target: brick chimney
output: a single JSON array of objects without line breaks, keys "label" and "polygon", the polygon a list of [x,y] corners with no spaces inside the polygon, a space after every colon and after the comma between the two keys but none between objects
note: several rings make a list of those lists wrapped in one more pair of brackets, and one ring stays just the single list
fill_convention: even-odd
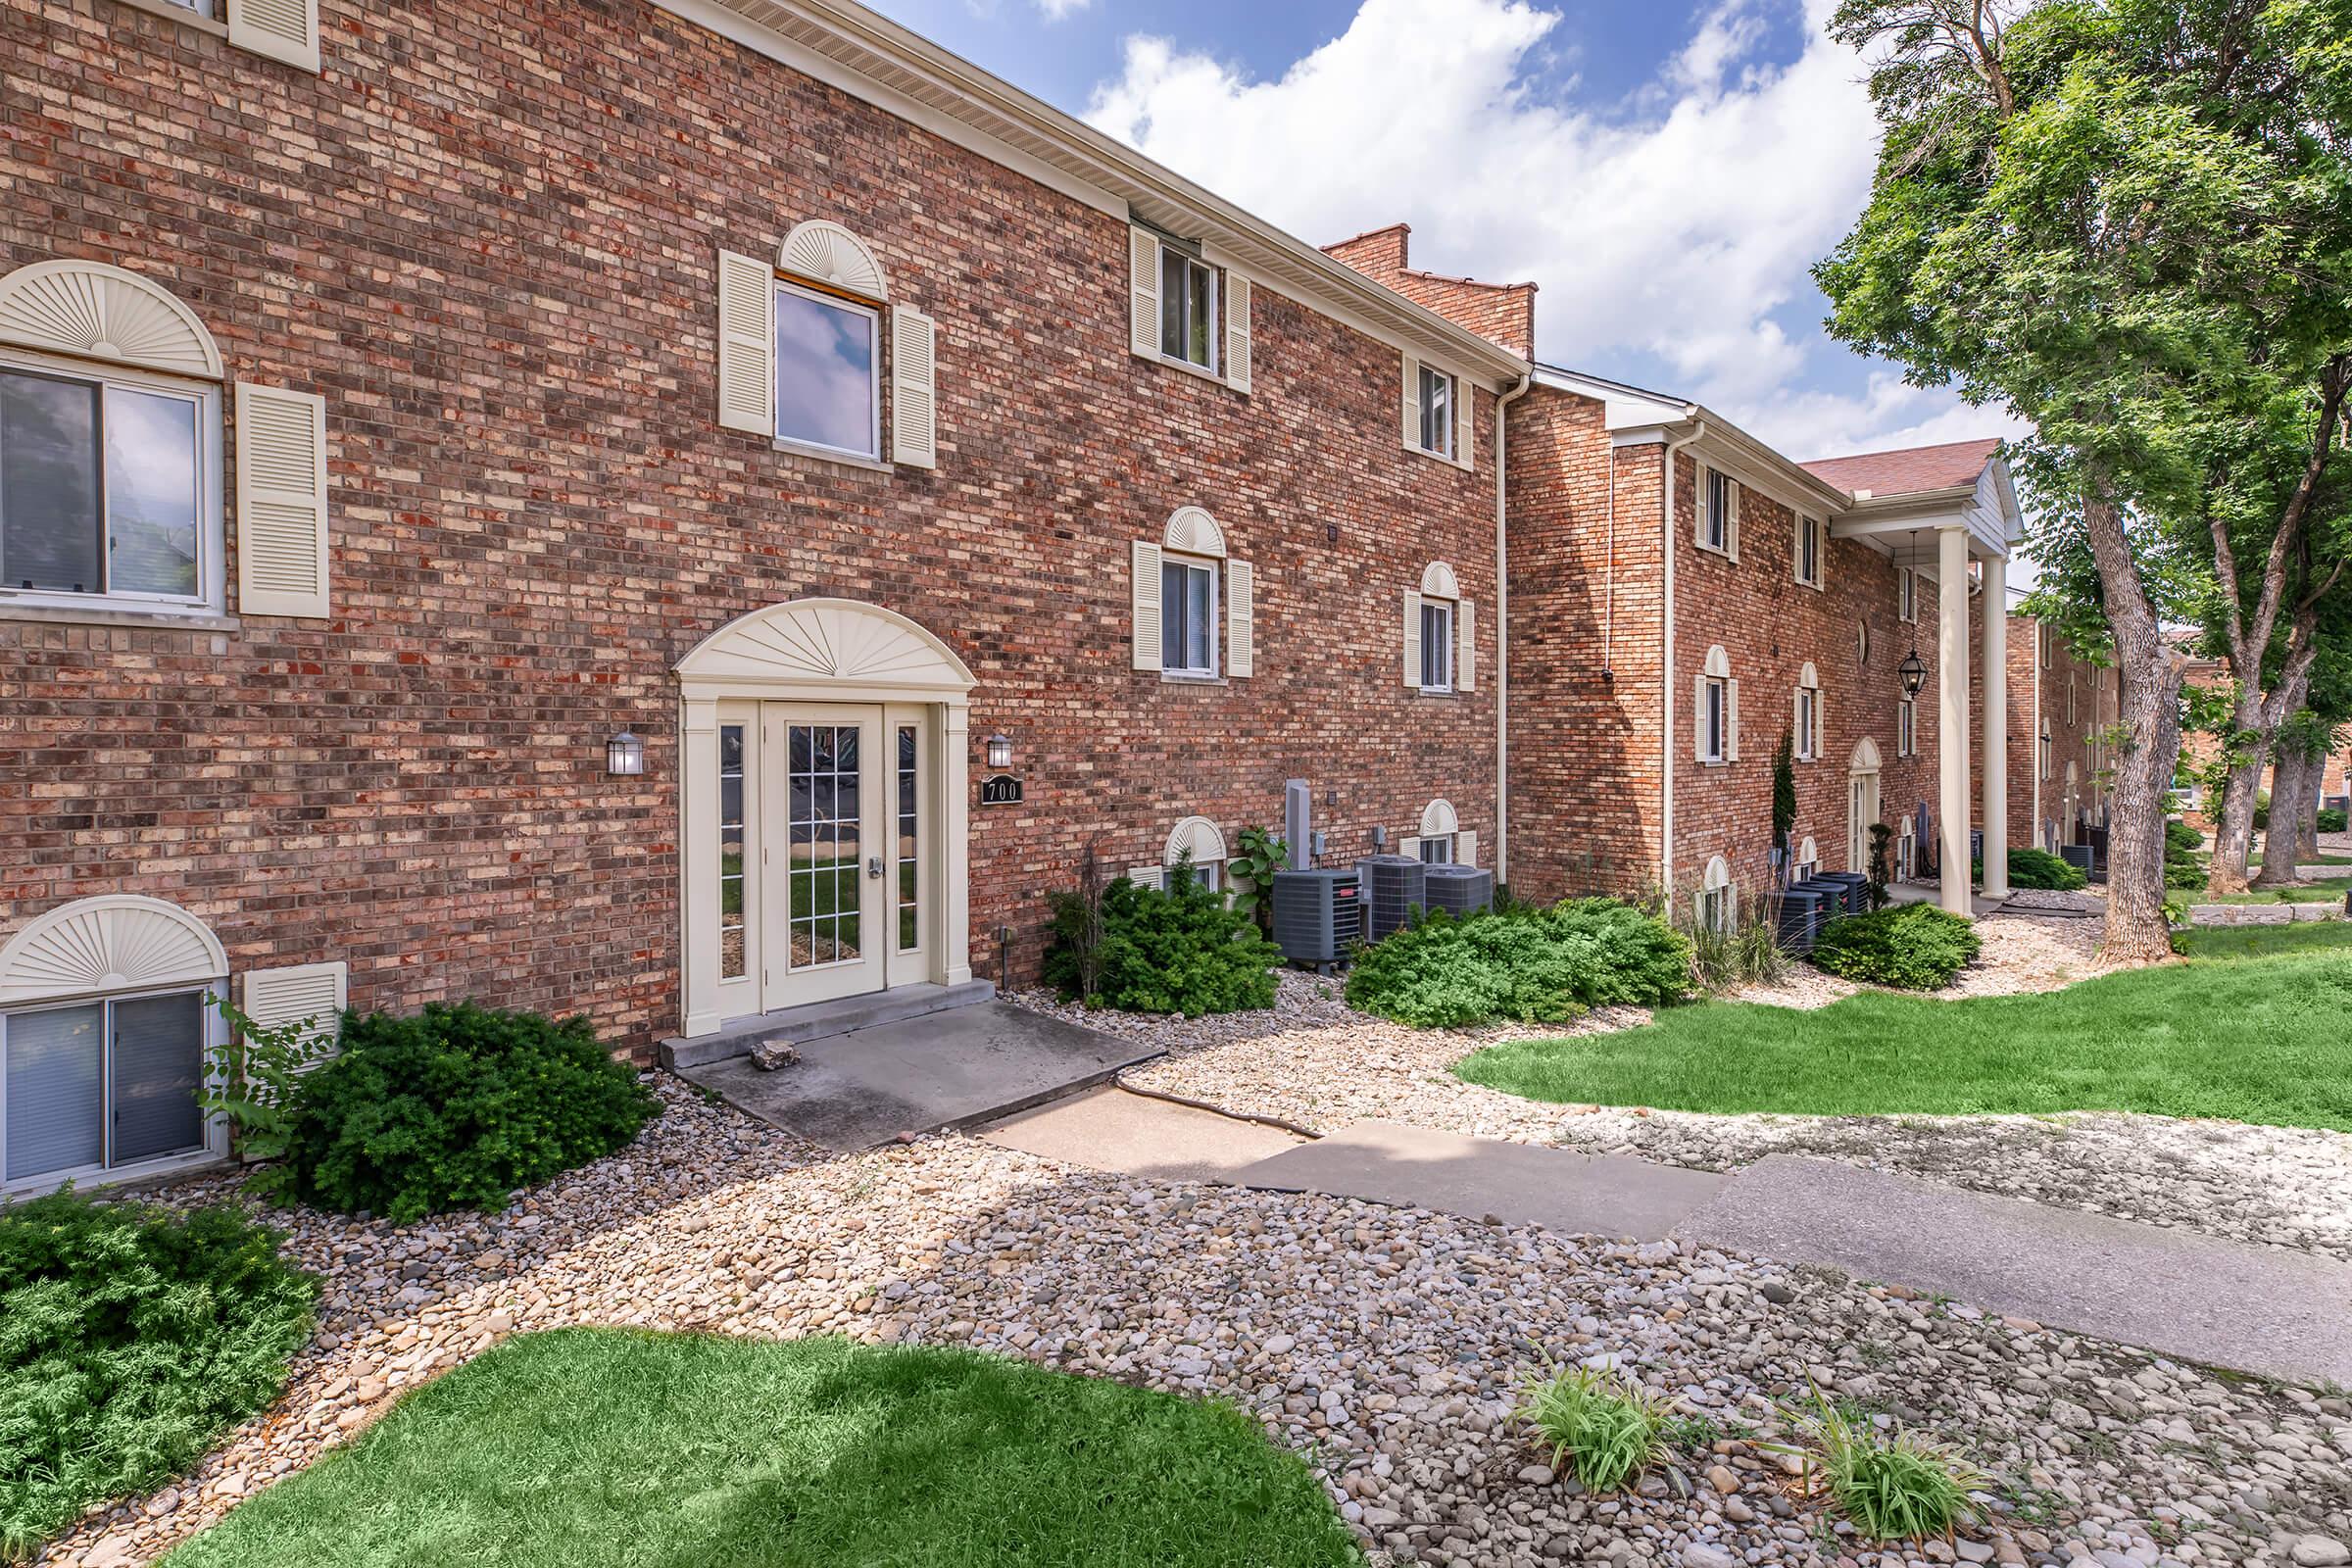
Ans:
[{"label": "brick chimney", "polygon": [[1535,282],[1499,284],[1413,270],[1408,265],[1409,224],[1399,221],[1322,248],[1327,254],[1378,283],[1524,359],[1533,359]]}]

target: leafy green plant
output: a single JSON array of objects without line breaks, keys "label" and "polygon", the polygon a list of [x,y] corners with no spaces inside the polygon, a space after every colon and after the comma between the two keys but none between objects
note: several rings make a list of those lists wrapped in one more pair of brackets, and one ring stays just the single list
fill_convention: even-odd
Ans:
[{"label": "leafy green plant", "polygon": [[1790,837],[1798,810],[1793,764],[1792,741],[1789,732],[1784,731],[1775,752],[1772,778],[1773,785],[1772,815],[1773,849],[1785,853],[1790,849]]},{"label": "leafy green plant", "polygon": [[2205,841],[2202,833],[2182,822],[2169,820],[2166,825],[2165,884],[2168,889],[2201,889],[2207,882],[2206,857],[2200,852]]},{"label": "leafy green plant", "polygon": [[1234,907],[1250,916],[1261,932],[1271,935],[1272,912],[1271,904],[1273,874],[1287,866],[1289,851],[1287,840],[1261,827],[1244,826],[1237,835],[1240,854],[1227,860],[1227,871],[1237,882],[1233,898]]},{"label": "leafy green plant", "polygon": [[[284,1160],[297,1117],[298,1090],[302,1074],[333,1053],[335,1040],[317,1015],[266,1027],[222,997],[215,997],[212,1004],[228,1026],[225,1041],[208,1050],[207,1075],[196,1096],[202,1110],[222,1115],[229,1123],[236,1152],[260,1162]],[[282,1164],[271,1163],[255,1173],[250,1184],[258,1196],[275,1198],[286,1192],[290,1174]]]},{"label": "leafy green plant", "polygon": [[2035,847],[2013,847],[2009,852],[2009,881],[2012,888],[2076,891],[2087,886],[2086,872],[2062,858]]},{"label": "leafy green plant", "polygon": [[1462,1027],[1499,1019],[1564,1023],[1598,1005],[1665,1004],[1684,999],[1690,987],[1689,946],[1665,925],[1617,899],[1575,900],[1546,909],[1517,908],[1457,919],[1443,912],[1429,915],[1357,954],[1345,990],[1349,1005],[1415,1027]]},{"label": "leafy green plant", "polygon": [[1599,1493],[1627,1486],[1670,1453],[1670,1413],[1664,1401],[1635,1381],[1586,1367],[1551,1367],[1531,1377],[1515,1416],[1539,1436],[1553,1470],[1570,1469],[1589,1492]]},{"label": "leafy green plant", "polygon": [[1254,921],[1192,876],[1189,859],[1169,867],[1166,891],[1123,878],[1111,880],[1100,898],[1101,933],[1095,991],[1081,989],[1085,977],[1078,953],[1058,942],[1047,955],[1044,978],[1065,996],[1127,1011],[1193,1016],[1271,1007],[1277,990],[1271,968],[1281,960],[1280,951],[1260,934]]},{"label": "leafy green plant", "polygon": [[1102,905],[1104,889],[1096,839],[1090,838],[1081,858],[1079,884],[1075,889],[1056,891],[1050,895],[1051,919],[1045,976],[1049,983],[1057,985],[1065,995],[1092,998],[1100,995],[1102,984],[1102,952],[1104,936]]},{"label": "leafy green plant", "polygon": [[1892,830],[1884,822],[1873,822],[1868,828],[1869,852],[1865,888],[1866,900],[1872,911],[1886,907],[1890,901],[1888,889],[1893,873],[1891,850]]},{"label": "leafy green plant", "polygon": [[1805,1461],[1808,1487],[1816,1473],[1856,1529],[1871,1541],[1891,1542],[1949,1535],[1961,1520],[1978,1515],[1968,1492],[1986,1485],[1986,1479],[1954,1456],[1950,1450],[1899,1426],[1887,1435],[1828,1400],[1816,1387],[1810,1406],[1784,1411],[1803,1441],[1797,1445],[1759,1445],[1769,1450],[1793,1454]]},{"label": "leafy green plant", "polygon": [[2317,811],[2317,830],[2322,833],[2343,833],[2347,831],[2347,809],[2340,807],[2325,807]]},{"label": "leafy green plant", "polygon": [[404,1224],[449,1208],[502,1208],[514,1189],[529,1187],[624,1147],[660,1110],[660,1100],[602,1046],[584,1017],[555,1022],[533,1012],[493,1010],[462,1003],[428,1004],[418,1016],[346,1014],[339,1054],[301,1078],[287,1151],[292,1190],[305,1200],[332,1210],[372,1212]]},{"label": "leafy green plant", "polygon": [[1817,937],[1811,959],[1824,970],[1849,979],[1912,990],[1936,990],[1948,985],[1981,951],[1981,941],[1970,921],[1929,904],[1910,904],[1871,912],[1838,917],[1826,923]]},{"label": "leafy green plant", "polygon": [[316,1283],[279,1258],[276,1235],[232,1209],[215,1207],[179,1214],[128,1202],[105,1203],[65,1192],[0,1210],[0,1559],[25,1557],[91,1504],[144,1491],[191,1464],[227,1427],[267,1404],[283,1385],[290,1359],[311,1335]]}]

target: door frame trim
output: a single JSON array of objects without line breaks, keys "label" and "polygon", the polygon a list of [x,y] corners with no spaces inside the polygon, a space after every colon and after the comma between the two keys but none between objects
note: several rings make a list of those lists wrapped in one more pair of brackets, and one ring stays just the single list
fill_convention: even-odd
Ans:
[{"label": "door frame trim", "polygon": [[677,807],[682,1036],[693,1039],[720,1028],[717,862],[718,704],[726,699],[926,707],[933,715],[931,863],[935,895],[927,972],[906,976],[906,982],[958,985],[969,981],[968,789],[958,767],[969,751],[968,697],[977,680],[951,648],[913,619],[878,606],[845,599],[817,598],[781,603],[739,616],[699,643],[674,667],[680,706]]}]

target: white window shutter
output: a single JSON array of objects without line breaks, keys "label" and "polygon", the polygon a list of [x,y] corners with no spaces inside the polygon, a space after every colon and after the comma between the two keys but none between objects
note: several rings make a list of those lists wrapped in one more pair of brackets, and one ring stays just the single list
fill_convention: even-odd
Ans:
[{"label": "white window shutter", "polygon": [[1813,698],[1813,720],[1812,755],[1818,760],[1826,755],[1825,745],[1827,732],[1824,693],[1816,688]]},{"label": "white window shutter", "polygon": [[1401,358],[1401,439],[1404,446],[1417,450],[1421,448],[1420,362],[1408,353]]},{"label": "white window shutter", "polygon": [[1804,698],[1803,687],[1792,689],[1791,728],[1793,737],[1792,749],[1797,759],[1802,760],[1811,755],[1811,737],[1804,723]]},{"label": "white window shutter", "polygon": [[774,407],[774,272],[766,261],[723,250],[718,251],[717,270],[719,332],[717,378],[720,426],[774,437],[776,424]]},{"label": "white window shutter", "polygon": [[1161,546],[1141,540],[1133,543],[1132,611],[1132,668],[1155,671],[1162,669],[1161,619]]},{"label": "white window shutter", "polygon": [[1704,673],[1694,677],[1693,696],[1693,755],[1700,760],[1708,760],[1708,711],[1707,708],[1708,680]]},{"label": "white window shutter", "polygon": [[1156,236],[1139,227],[1130,230],[1131,351],[1148,358],[1159,359],[1161,248]]},{"label": "white window shutter", "polygon": [[1250,562],[1228,561],[1226,567],[1227,645],[1226,671],[1232,677],[1247,677],[1254,674],[1253,595],[1253,569]]},{"label": "white window shutter", "polygon": [[235,388],[239,606],[241,613],[322,618],[329,616],[328,518],[323,397],[241,382]]},{"label": "white window shutter", "polygon": [[893,309],[892,370],[893,459],[898,464],[927,467],[937,467],[937,402],[936,324],[931,318],[907,306]]},{"label": "white window shutter", "polygon": [[1252,359],[1251,314],[1252,288],[1250,279],[1228,272],[1225,301],[1225,366],[1227,382],[1235,390],[1247,394],[1251,390]]},{"label": "white window shutter", "polygon": [[1422,597],[1417,590],[1405,590],[1403,597],[1403,684],[1417,690],[1421,684],[1422,662],[1420,645]]},{"label": "white window shutter", "polygon": [[339,1039],[340,1017],[347,1004],[348,964],[338,960],[247,971],[242,978],[242,1010],[258,1025],[269,1028],[312,1019],[314,1026],[303,1035],[306,1045]]},{"label": "white window shutter", "polygon": [[1477,863],[1478,833],[1470,830],[1463,830],[1456,833],[1456,857],[1458,863],[1474,867]]},{"label": "white window shutter", "polygon": [[1475,414],[1475,391],[1465,378],[1455,377],[1453,390],[1456,421],[1455,460],[1465,467],[1474,466]]},{"label": "white window shutter", "polygon": [[1725,488],[1728,513],[1725,532],[1726,548],[1730,558],[1736,564],[1739,560],[1740,549],[1740,486],[1737,480],[1728,480]]},{"label": "white window shutter", "polygon": [[1127,873],[1127,879],[1141,886],[1159,891],[1165,891],[1165,868],[1158,865],[1138,865],[1130,868]]},{"label": "white window shutter", "polygon": [[1805,528],[1805,519],[1800,515],[1796,517],[1792,533],[1792,554],[1791,561],[1792,578],[1800,583],[1806,580],[1803,568],[1803,543]]},{"label": "white window shutter", "polygon": [[1725,681],[1726,735],[1725,761],[1736,761],[1740,760],[1740,721],[1739,683],[1736,678]]},{"label": "white window shutter", "polygon": [[1419,858],[1421,838],[1408,836],[1399,840],[1396,853],[1409,858]]},{"label": "white window shutter", "polygon": [[224,19],[230,45],[316,74],[321,71],[318,0],[226,0]]},{"label": "white window shutter", "polygon": [[1455,613],[1457,640],[1455,674],[1457,688],[1465,692],[1476,690],[1476,655],[1475,601],[1464,599],[1457,603]]}]

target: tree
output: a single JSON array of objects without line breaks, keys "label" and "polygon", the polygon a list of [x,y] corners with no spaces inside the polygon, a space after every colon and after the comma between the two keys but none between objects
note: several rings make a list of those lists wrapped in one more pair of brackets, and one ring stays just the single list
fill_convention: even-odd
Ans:
[{"label": "tree", "polygon": [[2162,906],[2165,807],[2177,760],[2185,657],[2164,628],[2178,536],[2166,521],[2199,514],[2215,434],[2258,397],[2259,387],[2303,367],[2273,365],[2282,346],[2303,355],[2344,304],[2352,223],[2344,152],[2352,142],[2352,0],[1844,0],[1832,34],[1873,58],[1870,87],[1885,133],[1871,200],[1850,233],[1814,273],[1834,306],[1829,329],[1853,346],[1899,361],[1915,384],[1954,386],[1971,403],[2003,405],[2034,427],[2012,451],[2014,467],[2045,516],[2043,549],[2086,566],[2086,601],[2112,645],[2121,687],[2111,799],[2110,898],[2102,952],[2109,962],[2157,961],[2171,952]]}]

